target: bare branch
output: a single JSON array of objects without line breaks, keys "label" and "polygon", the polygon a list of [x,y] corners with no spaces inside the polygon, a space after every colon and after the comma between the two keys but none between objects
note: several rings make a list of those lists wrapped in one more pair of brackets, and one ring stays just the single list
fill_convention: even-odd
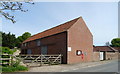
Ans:
[{"label": "bare branch", "polygon": [[[1,5],[0,10],[0,14],[2,14],[6,19],[11,20],[14,24],[16,22],[13,15],[11,15],[7,12],[6,11],[6,10],[9,11],[7,10],[12,11],[18,11],[16,10],[20,11],[25,12],[29,10],[24,10],[23,7],[23,2],[5,2],[0,2]],[[35,3],[29,2],[24,2],[25,3],[33,4]]]}]

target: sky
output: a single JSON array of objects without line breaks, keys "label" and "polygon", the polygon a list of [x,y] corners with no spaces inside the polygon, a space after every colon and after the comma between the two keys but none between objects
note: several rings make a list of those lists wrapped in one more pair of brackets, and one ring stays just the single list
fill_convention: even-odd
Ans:
[{"label": "sky", "polygon": [[10,22],[12,21],[6,20],[3,16],[2,19],[2,31],[7,33],[10,32],[16,35],[16,37],[21,35],[25,32],[29,32],[33,35],[41,32],[48,29],[66,22],[81,16],[84,20],[86,24],[92,33],[93,35],[93,44],[97,46],[105,45],[105,43],[109,41],[109,42],[114,38],[118,37],[118,3],[116,2],[35,2],[35,4],[33,5],[28,4],[24,4],[24,9],[28,9],[28,12],[22,12],[18,11],[14,12],[10,12],[11,14],[15,16],[17,22],[14,24]]}]

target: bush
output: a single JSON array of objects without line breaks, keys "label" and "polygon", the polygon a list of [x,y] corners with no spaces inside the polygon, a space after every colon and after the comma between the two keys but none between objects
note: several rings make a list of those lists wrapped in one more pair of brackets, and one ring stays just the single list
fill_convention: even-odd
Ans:
[{"label": "bush", "polygon": [[12,65],[13,67],[17,67],[20,63],[20,61],[16,60],[18,61],[12,61]]},{"label": "bush", "polygon": [[9,72],[22,71],[27,71],[28,69],[29,68],[19,65],[15,67],[11,66],[6,67],[2,67],[2,72]]},{"label": "bush", "polygon": [[13,54],[13,52],[10,48],[6,47],[0,47],[0,52],[2,52],[2,54]]},{"label": "bush", "polygon": [[24,71],[28,70],[28,68],[24,66],[18,65],[17,67],[18,71]]}]

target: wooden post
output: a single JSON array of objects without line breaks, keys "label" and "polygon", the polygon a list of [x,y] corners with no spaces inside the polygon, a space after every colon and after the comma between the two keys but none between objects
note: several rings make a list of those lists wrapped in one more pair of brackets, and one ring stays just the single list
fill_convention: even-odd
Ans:
[{"label": "wooden post", "polygon": [[40,56],[41,56],[40,60],[41,58],[40,65],[41,67],[42,65],[42,53]]},{"label": "wooden post", "polygon": [[9,65],[12,65],[12,59],[11,55],[7,55],[10,57],[9,61]]}]

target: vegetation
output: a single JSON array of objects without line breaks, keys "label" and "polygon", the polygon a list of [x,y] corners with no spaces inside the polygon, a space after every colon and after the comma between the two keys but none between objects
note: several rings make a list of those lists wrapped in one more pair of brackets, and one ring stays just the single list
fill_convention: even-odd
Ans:
[{"label": "vegetation", "polygon": [[17,67],[12,66],[4,67],[2,67],[2,72],[11,72],[20,71],[24,71],[28,70],[28,68],[20,65],[15,66]]},{"label": "vegetation", "polygon": [[120,47],[120,38],[114,38],[111,42],[112,45],[110,46],[116,47]]},{"label": "vegetation", "polygon": [[2,54],[12,54],[16,51],[14,51],[7,47],[0,47],[0,52],[2,52]]},{"label": "vegetation", "polygon": [[10,33],[10,31],[8,34],[1,32],[2,34],[2,46],[6,47],[13,48],[16,46],[16,39],[15,35]]},{"label": "vegetation", "polygon": [[20,47],[20,44],[25,40],[31,36],[32,35],[28,32],[24,32],[26,33],[22,34],[22,36],[18,36],[17,39],[17,45],[15,46]]},{"label": "vegetation", "polygon": [[[25,12],[29,10],[24,10],[23,8],[23,4],[27,3],[31,4],[35,4],[32,2],[16,2],[4,1],[0,1],[0,7],[1,5],[0,10],[0,14],[7,19],[13,22],[14,24],[16,22],[15,17],[14,15],[10,14],[10,11],[14,11],[12,12],[17,11]],[[28,1],[29,1],[30,0],[28,0]]]},{"label": "vegetation", "polygon": [[[28,70],[28,68],[24,66],[20,65],[20,60],[16,59],[15,61],[11,60],[11,65],[7,64],[3,64],[2,67],[2,72],[11,72],[20,71],[24,71]],[[13,54],[16,50],[17,49],[11,50],[10,48],[6,47],[0,47],[0,52],[2,52],[2,54]],[[10,63],[10,60],[4,60],[0,61],[0,62],[5,63]],[[10,56],[8,55],[3,55],[0,57],[5,58],[10,58]],[[1,69],[1,65],[0,67]],[[12,56],[12,58],[13,58],[13,57]]]},{"label": "vegetation", "polygon": [[15,35],[10,33],[10,32],[7,34],[3,32],[0,32],[1,35],[2,33],[2,46],[4,47],[8,47],[12,49],[12,48],[17,47],[19,48],[22,42],[31,36],[32,35],[28,32],[24,32],[26,33],[22,34],[22,36],[18,36],[17,39]]}]

